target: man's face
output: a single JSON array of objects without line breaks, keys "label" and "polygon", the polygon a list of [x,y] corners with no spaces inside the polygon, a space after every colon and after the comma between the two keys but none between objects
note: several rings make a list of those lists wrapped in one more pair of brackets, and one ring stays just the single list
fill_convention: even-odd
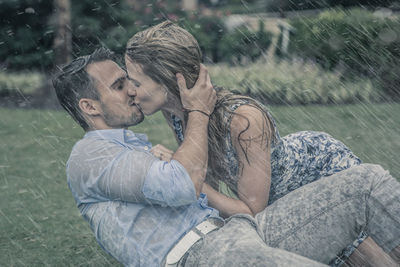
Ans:
[{"label": "man's face", "polygon": [[86,69],[87,73],[93,78],[100,97],[100,115],[107,127],[112,128],[126,128],[137,124],[143,121],[144,115],[134,103],[134,98],[136,93],[130,80],[128,80],[126,72],[122,69],[114,62],[109,60],[89,64]]}]

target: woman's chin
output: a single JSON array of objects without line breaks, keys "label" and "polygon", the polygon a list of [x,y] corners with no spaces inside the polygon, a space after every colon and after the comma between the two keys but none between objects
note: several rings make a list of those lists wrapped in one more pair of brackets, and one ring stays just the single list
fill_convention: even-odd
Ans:
[{"label": "woman's chin", "polygon": [[152,115],[158,111],[148,111],[142,110],[142,111],[145,116],[149,116]]},{"label": "woman's chin", "polygon": [[148,109],[141,107],[141,110],[145,116],[149,116],[154,114],[161,110],[162,109],[156,108],[150,108]]}]

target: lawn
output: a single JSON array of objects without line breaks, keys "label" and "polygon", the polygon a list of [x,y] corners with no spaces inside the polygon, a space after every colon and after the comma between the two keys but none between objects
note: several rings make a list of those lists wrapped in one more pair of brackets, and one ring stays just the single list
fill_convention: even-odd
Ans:
[{"label": "lawn", "polygon": [[[116,261],[102,251],[96,242],[87,224],[80,216],[66,182],[65,173],[65,162],[74,143],[83,135],[83,131],[70,119],[66,113],[60,111],[0,109],[0,259],[0,265],[9,266],[102,266],[117,265]],[[271,109],[282,135],[301,130],[311,130],[326,131],[346,144],[366,162],[380,163],[396,177],[400,178],[400,165],[397,155],[400,149],[400,104],[359,104],[357,105],[331,106],[306,106],[290,107],[278,106]],[[147,132],[152,143],[161,143],[171,148],[176,148],[176,144],[170,131],[159,113],[147,119],[142,125],[131,129],[138,132]]]}]

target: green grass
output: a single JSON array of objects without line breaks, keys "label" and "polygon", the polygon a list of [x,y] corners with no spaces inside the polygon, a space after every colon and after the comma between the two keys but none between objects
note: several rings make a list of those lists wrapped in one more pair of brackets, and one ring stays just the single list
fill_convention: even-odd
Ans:
[{"label": "green grass", "polygon": [[[0,109],[0,265],[9,266],[108,266],[117,264],[115,260],[102,251],[96,242],[87,223],[81,218],[66,183],[65,164],[74,143],[83,135],[83,131],[63,112],[35,110],[22,110]],[[396,154],[400,151],[400,104],[361,105],[334,106],[272,107],[271,109],[282,135],[301,130],[319,130],[328,132],[345,143],[366,162],[378,163],[389,169],[395,177],[400,177],[400,164]],[[160,114],[156,114],[139,126],[131,128],[138,132],[147,132],[152,143],[161,143],[171,148],[176,148],[176,144],[170,131]]]}]

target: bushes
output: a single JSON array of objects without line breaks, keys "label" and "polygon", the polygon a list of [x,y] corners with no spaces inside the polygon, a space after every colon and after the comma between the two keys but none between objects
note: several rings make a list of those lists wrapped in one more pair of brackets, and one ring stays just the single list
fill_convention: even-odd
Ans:
[{"label": "bushes", "polygon": [[[38,70],[47,70],[52,67],[54,54],[52,48],[53,44],[54,32],[52,21],[53,10],[52,5],[52,1],[38,0],[12,0],[8,1],[0,1],[0,15],[1,19],[0,30],[0,64],[11,70],[31,69]],[[125,49],[125,44],[129,37],[135,33],[138,29],[135,25],[136,16],[129,8],[124,1],[102,0],[104,1],[93,1],[71,0],[73,43],[73,53],[74,57],[80,55],[89,53],[102,44],[107,46],[118,53],[122,53]]]},{"label": "bushes", "polygon": [[223,22],[220,18],[216,17],[209,17],[199,16],[195,14],[190,14],[186,17],[182,16],[179,22],[180,26],[187,30],[195,37],[199,44],[203,54],[203,57],[207,58],[212,61],[217,62],[220,60],[219,44],[222,38],[227,32]]},{"label": "bushes", "polygon": [[37,90],[39,88],[43,85],[44,80],[44,76],[37,72],[12,73],[0,72],[0,96],[20,94],[26,94],[30,95],[34,94]]},{"label": "bushes", "polygon": [[89,54],[96,48],[102,45],[109,48],[120,55],[124,53],[126,43],[131,36],[140,29],[135,24],[137,16],[124,1],[102,0],[104,1],[91,1],[71,0],[72,14],[73,42],[73,51],[76,56]]},{"label": "bushes", "polygon": [[397,0],[306,0],[308,1],[300,0],[263,0],[259,2],[263,2],[267,11],[286,11],[301,10],[314,9],[327,8],[337,6],[349,7],[352,6],[378,6],[382,7],[383,6],[387,7],[393,5]]},{"label": "bushes", "polygon": [[400,18],[383,18],[375,15],[371,12],[359,9],[345,10],[338,9],[330,11],[324,12],[317,17],[304,19],[293,19],[290,24],[296,29],[296,33],[292,39],[289,50],[292,55],[312,59],[328,70],[341,69],[346,78],[351,78],[363,76],[373,79],[382,87],[389,98],[400,98],[400,70],[398,67],[400,63]]},{"label": "bushes", "polygon": [[[369,79],[359,79],[355,81],[351,81],[343,82],[337,73],[325,71],[317,65],[298,61],[283,61],[279,63],[258,63],[245,66],[238,66],[234,67],[226,64],[220,64],[207,66],[210,72],[212,80],[215,85],[223,86],[228,89],[249,95],[258,99],[264,103],[273,104],[287,104],[294,105],[317,104],[337,104],[363,102],[377,102],[381,100],[381,95],[378,87]],[[35,72],[13,73],[6,73],[2,72],[0,75],[0,96],[15,95],[23,94],[26,95],[32,95],[43,85],[44,77],[42,74]]]},{"label": "bushes", "polygon": [[0,1],[0,64],[3,64],[12,69],[28,68],[43,69],[52,63],[52,56],[51,49],[53,37],[53,32],[50,26],[46,23],[52,11],[52,6],[46,1],[40,0],[36,1],[30,0],[12,0],[8,1]]},{"label": "bushes", "polygon": [[213,62],[223,62],[236,63],[241,62],[243,58],[247,58],[254,62],[258,58],[267,50],[271,43],[272,38],[272,34],[268,32],[264,29],[264,24],[260,21],[258,30],[255,33],[245,26],[238,27],[232,31],[228,31],[225,27],[223,21],[218,17],[199,17],[193,14],[185,18],[185,17],[180,20],[180,25],[189,31],[198,41],[206,60],[210,60]]},{"label": "bushes", "polygon": [[[90,53],[97,47],[104,45],[119,54],[124,53],[126,41],[136,32],[167,19],[175,21],[191,32],[198,40],[204,55],[216,62],[223,60],[230,60],[237,53],[249,55],[253,59],[257,58],[270,44],[270,35],[261,28],[257,32],[253,33],[246,29],[230,33],[226,31],[222,19],[217,16],[203,16],[199,14],[187,14],[181,10],[178,2],[170,0],[152,0],[143,3],[139,2],[136,8],[128,6],[126,1],[118,1],[108,0],[100,1],[78,0],[71,0],[73,57]],[[44,71],[51,68],[54,60],[53,46],[54,32],[52,21],[53,12],[52,1],[15,0],[5,1],[0,1],[0,13],[1,17],[0,36],[0,64],[10,70],[32,69]]]},{"label": "bushes", "polygon": [[257,32],[253,32],[249,30],[246,26],[239,27],[228,33],[224,35],[220,43],[220,53],[222,61],[233,62],[240,62],[243,57],[247,57],[253,62],[258,58],[267,50],[271,43],[272,38],[272,34],[264,30],[264,23],[260,21],[259,28]]},{"label": "bushes", "polygon": [[216,65],[208,67],[214,84],[235,91],[249,95],[256,98],[265,103],[272,104],[288,104],[292,105],[317,104],[339,104],[361,102],[375,102],[381,100],[381,95],[379,91],[379,87],[375,87],[372,81],[368,79],[362,79],[351,81],[343,82],[337,73],[325,71],[319,66],[314,64],[292,61],[283,61],[280,63],[267,63],[263,64],[259,63],[243,67],[230,67],[226,65]]}]

